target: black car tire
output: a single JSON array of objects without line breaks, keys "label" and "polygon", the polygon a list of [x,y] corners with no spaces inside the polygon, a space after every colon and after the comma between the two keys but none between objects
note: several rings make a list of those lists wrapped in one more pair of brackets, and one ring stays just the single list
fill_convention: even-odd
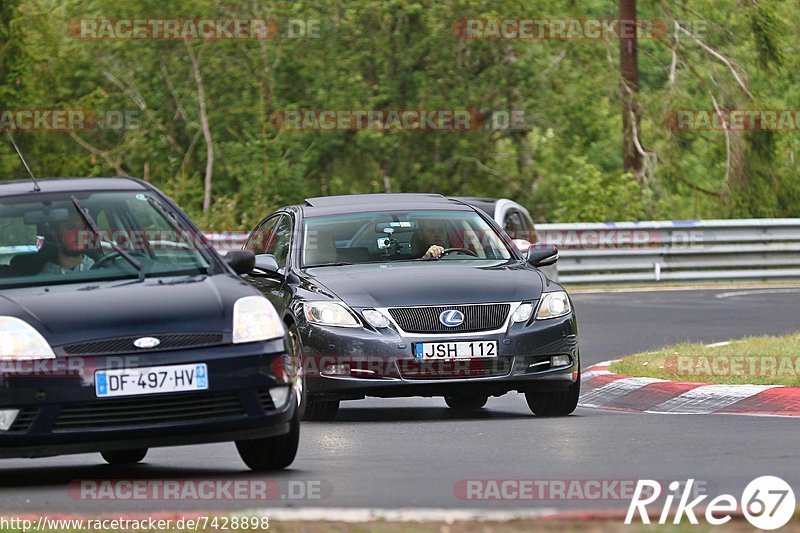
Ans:
[{"label": "black car tire", "polygon": [[300,405],[299,409],[301,413],[301,419],[305,421],[332,421],[337,415],[340,405],[339,400],[329,401],[324,401],[315,399],[306,394]]},{"label": "black car tire", "polygon": [[574,412],[577,406],[580,394],[580,377],[576,382],[569,386],[568,390],[551,392],[526,392],[525,395],[527,403],[532,413],[538,416],[549,417],[566,416]]},{"label": "black car tire", "polygon": [[339,400],[331,401],[324,401],[313,398],[309,393],[306,385],[305,376],[305,372],[302,361],[302,351],[300,341],[300,335],[296,326],[293,324],[288,327],[290,342],[290,357],[299,370],[298,382],[299,398],[298,412],[300,420],[305,421],[330,421],[334,419],[338,411],[340,404]]},{"label": "black car tire", "polygon": [[144,459],[148,452],[148,448],[142,448],[140,449],[120,450],[101,452],[101,455],[106,462],[111,465],[131,465],[139,463]]},{"label": "black car tire", "polygon": [[241,459],[253,472],[264,472],[281,470],[291,465],[297,454],[300,430],[300,423],[297,413],[291,421],[289,433],[279,436],[252,440],[236,441],[236,447]]},{"label": "black car tire", "polygon": [[477,410],[483,408],[486,404],[488,400],[488,396],[482,395],[458,395],[454,396],[445,396],[445,402],[452,409],[465,411],[472,410]]}]

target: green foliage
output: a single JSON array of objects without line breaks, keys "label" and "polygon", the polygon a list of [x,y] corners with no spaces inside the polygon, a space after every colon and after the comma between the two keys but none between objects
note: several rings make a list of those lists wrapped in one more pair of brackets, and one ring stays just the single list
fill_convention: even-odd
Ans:
[{"label": "green foliage", "polygon": [[[465,18],[607,18],[615,15],[618,4],[605,0],[520,2],[516,0],[419,0],[324,0],[312,3],[191,0],[167,5],[157,0],[13,0],[0,3],[0,100],[3,108],[131,110],[139,115],[135,129],[77,132],[82,144],[66,133],[18,132],[15,136],[39,176],[128,174],[146,178],[164,190],[204,226],[219,231],[249,228],[272,209],[316,195],[393,191],[510,197],[528,206],[539,221],[774,216],[799,216],[800,186],[796,177],[800,132],[736,134],[728,150],[723,131],[672,132],[663,119],[673,109],[712,109],[711,94],[727,109],[795,109],[799,100],[797,38],[800,27],[797,4],[786,0],[745,0],[739,10],[708,0],[691,3],[639,1],[640,18],[662,19],[670,29],[673,19],[706,21],[702,41],[731,60],[746,81],[752,98],[741,89],[727,66],[685,35],[674,48],[671,32],[659,39],[640,41],[641,109],[640,140],[655,155],[646,177],[622,173],[622,107],[619,84],[619,41],[521,41],[461,40],[453,32],[454,23]],[[187,45],[180,41],[81,40],[70,37],[67,23],[78,18],[271,18],[283,23],[290,19],[321,21],[320,38],[193,42],[190,47],[199,60],[215,153],[211,209],[201,212],[207,148],[200,127],[198,92]],[[528,129],[460,132],[284,131],[271,119],[277,111],[298,110],[434,109],[524,110]],[[6,143],[0,143],[0,177],[25,178],[24,171]],[[674,80],[669,77],[675,48]]]},{"label": "green foliage", "polygon": [[646,189],[640,185],[635,176],[625,173],[605,173],[596,165],[579,156],[570,156],[563,163],[564,170],[557,175],[546,176],[542,180],[542,195],[550,200],[553,215],[556,220],[568,220],[578,222],[595,222],[642,219],[647,201]]}]

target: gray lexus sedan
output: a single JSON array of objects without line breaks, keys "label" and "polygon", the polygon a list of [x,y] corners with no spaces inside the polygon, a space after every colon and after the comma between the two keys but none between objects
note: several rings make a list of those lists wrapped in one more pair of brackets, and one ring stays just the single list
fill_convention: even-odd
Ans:
[{"label": "gray lexus sedan", "polygon": [[500,396],[512,391],[524,393],[530,409],[538,416],[564,416],[575,410],[580,392],[580,365],[576,318],[570,298],[563,287],[544,276],[538,268],[554,264],[559,254],[552,245],[534,245],[523,255],[489,216],[461,201],[430,194],[370,194],[306,199],[305,204],[285,207],[267,216],[251,233],[244,247],[256,254],[256,267],[244,276],[274,304],[289,329],[302,417],[307,420],[334,419],[341,401],[367,397],[442,396],[453,410],[482,409],[489,396]]}]

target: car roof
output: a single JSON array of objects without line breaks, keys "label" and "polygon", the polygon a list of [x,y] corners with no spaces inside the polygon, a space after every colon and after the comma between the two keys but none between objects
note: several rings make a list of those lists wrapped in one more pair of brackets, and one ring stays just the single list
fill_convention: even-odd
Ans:
[{"label": "car roof", "polygon": [[57,178],[37,179],[40,190],[38,193],[33,190],[33,182],[29,180],[0,181],[0,196],[15,196],[31,194],[59,193],[75,191],[139,191],[148,190],[147,186],[141,181],[128,177],[98,177],[96,178]]},{"label": "car roof", "polygon": [[450,197],[456,200],[466,203],[481,210],[489,215],[489,216],[494,217],[496,207],[499,200],[497,199],[481,197]]},{"label": "car roof", "polygon": [[438,194],[410,193],[381,193],[377,194],[365,194],[317,197],[305,199],[305,204],[301,206],[304,216],[308,217],[374,211],[397,210],[440,209],[463,211],[472,209],[468,206]]}]

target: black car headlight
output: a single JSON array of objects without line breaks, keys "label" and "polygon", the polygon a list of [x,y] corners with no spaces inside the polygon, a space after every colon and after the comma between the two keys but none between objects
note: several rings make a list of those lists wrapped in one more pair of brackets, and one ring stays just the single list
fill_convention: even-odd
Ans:
[{"label": "black car headlight", "polygon": [[526,322],[531,318],[534,308],[532,303],[522,303],[516,308],[511,317],[511,320],[513,323]]},{"label": "black car headlight", "polygon": [[557,318],[570,314],[572,310],[566,291],[557,291],[543,294],[536,315],[537,320]]},{"label": "black car headlight", "polygon": [[232,340],[234,344],[262,341],[284,337],[285,330],[279,315],[272,304],[266,298],[259,296],[247,296],[239,299],[235,302],[233,312],[233,333]]},{"label": "black car headlight", "polygon": [[15,317],[5,316],[0,316],[0,361],[29,360],[54,359],[55,355],[51,347],[41,334],[33,327],[25,321]]},{"label": "black car headlight", "polygon": [[390,326],[390,321],[384,314],[379,311],[372,309],[367,309],[362,312],[363,317],[369,324],[375,328],[386,328]]},{"label": "black car headlight", "polygon": [[306,319],[311,323],[320,325],[346,327],[361,327],[361,324],[354,314],[343,303],[327,301],[321,301],[319,302],[307,302],[303,304],[304,312]]}]

